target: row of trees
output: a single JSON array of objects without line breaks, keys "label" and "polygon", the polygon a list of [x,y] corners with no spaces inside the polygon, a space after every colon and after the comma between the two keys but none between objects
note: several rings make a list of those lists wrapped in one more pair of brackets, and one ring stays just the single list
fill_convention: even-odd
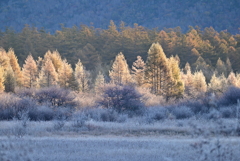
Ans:
[{"label": "row of trees", "polygon": [[128,85],[148,89],[154,94],[164,96],[167,100],[170,98],[179,98],[186,97],[195,98],[208,91],[219,95],[225,91],[228,86],[235,86],[240,87],[240,74],[233,73],[231,66],[231,62],[228,60],[225,64],[220,58],[217,62],[216,68],[209,77],[209,81],[207,81],[206,77],[200,66],[206,62],[199,58],[196,69],[200,69],[195,71],[191,69],[189,63],[186,63],[185,68],[180,69],[180,58],[177,56],[172,56],[168,58],[164,52],[162,46],[158,43],[153,43],[148,52],[147,60],[145,63],[141,56],[137,56],[137,59],[133,62],[131,70],[130,69],[124,56],[121,52],[116,56],[110,70],[106,72],[103,67],[98,66],[96,71],[87,71],[79,58],[73,69],[66,59],[62,59],[58,51],[50,51],[46,52],[43,58],[39,57],[36,61],[31,54],[26,59],[21,69],[13,49],[10,49],[6,52],[2,47],[0,50],[0,90],[7,92],[14,92],[15,87],[22,88],[40,88],[54,86],[59,86],[63,88],[67,88],[79,92],[90,92],[101,93],[101,89],[108,83],[119,85]]},{"label": "row of trees", "polygon": [[80,58],[82,63],[86,68],[88,70],[93,70],[99,64],[111,65],[112,61],[118,53],[123,52],[129,65],[132,65],[137,56],[141,56],[145,62],[147,59],[147,52],[152,43],[156,42],[160,43],[167,57],[179,55],[177,56],[181,59],[180,66],[182,69],[187,61],[192,67],[194,71],[197,66],[195,64],[199,57],[205,61],[205,66],[201,66],[201,70],[206,74],[205,70],[214,70],[214,69],[219,57],[222,61],[226,62],[228,57],[231,62],[234,72],[239,71],[240,67],[239,60],[240,62],[240,34],[233,35],[225,31],[217,32],[211,27],[203,30],[198,27],[190,27],[188,33],[182,33],[180,27],[174,28],[175,29],[167,28],[163,30],[145,28],[136,24],[132,27],[126,26],[123,21],[118,27],[112,20],[108,28],[109,29],[101,29],[83,25],[79,27],[75,26],[71,28],[62,27],[62,29],[57,31],[53,34],[48,33],[43,29],[39,30],[33,27],[27,26],[19,32],[9,29],[3,32],[0,31],[0,46],[7,50],[12,46],[17,54],[20,65],[24,64],[25,59],[30,52],[34,59],[41,57],[49,50],[53,51],[57,49],[61,54],[62,57],[67,59],[72,66],[78,62],[76,61]]}]

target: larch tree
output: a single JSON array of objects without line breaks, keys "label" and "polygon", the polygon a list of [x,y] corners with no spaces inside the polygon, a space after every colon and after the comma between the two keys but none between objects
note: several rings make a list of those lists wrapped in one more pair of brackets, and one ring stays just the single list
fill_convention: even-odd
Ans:
[{"label": "larch tree", "polygon": [[102,87],[103,88],[105,84],[105,79],[103,74],[101,74],[103,73],[99,71],[99,72],[96,78],[95,83],[94,89],[96,94],[100,93]]},{"label": "larch tree", "polygon": [[131,77],[127,62],[126,61],[124,55],[120,52],[116,57],[114,62],[113,63],[111,70],[109,71],[109,75],[111,79],[111,82],[118,85],[124,85],[128,84],[132,82],[132,77]]},{"label": "larch tree", "polygon": [[0,92],[3,92],[5,90],[4,81],[5,80],[4,73],[4,69],[1,65],[0,68]]},{"label": "larch tree", "polygon": [[218,77],[214,74],[211,79],[209,84],[208,85],[208,91],[211,92],[215,93],[216,95],[220,95],[224,92],[226,91],[227,87],[228,86],[226,77],[225,77],[223,73],[222,75]]},{"label": "larch tree", "polygon": [[135,81],[136,85],[140,87],[141,86],[144,84],[144,76],[145,68],[146,64],[145,63],[142,59],[141,56],[137,56],[137,59],[134,63],[133,61],[132,69],[131,74],[132,72],[134,83]]},{"label": "larch tree", "polygon": [[179,66],[180,61],[179,58],[177,58],[172,56],[168,61],[170,69],[171,69],[171,75],[172,77],[171,84],[170,88],[168,92],[168,97],[173,97],[178,98],[183,96],[184,90],[184,85],[183,81],[181,77],[181,72]]},{"label": "larch tree", "polygon": [[38,58],[36,61],[37,67],[39,72],[40,72],[42,68],[44,63],[43,58],[39,57]]},{"label": "larch tree", "polygon": [[195,72],[193,78],[194,78],[193,85],[197,93],[200,94],[205,93],[207,90],[207,86],[206,79],[202,71],[197,71],[199,72]]},{"label": "larch tree", "polygon": [[222,73],[223,74],[226,76],[227,74],[227,69],[225,63],[219,58],[217,61],[216,68],[216,72],[219,77]]},{"label": "larch tree", "polygon": [[4,76],[4,80],[5,92],[14,92],[15,90],[16,82],[15,78],[14,73],[11,66],[9,66],[9,68],[5,71]]},{"label": "larch tree", "polygon": [[4,71],[7,70],[10,64],[9,63],[9,57],[7,55],[6,51],[2,48],[0,48],[0,64]]},{"label": "larch tree", "polygon": [[225,63],[226,67],[226,74],[228,75],[233,71],[232,66],[232,64],[229,58],[226,59],[226,65]]},{"label": "larch tree", "polygon": [[191,71],[191,67],[189,63],[186,63],[185,68],[184,66],[184,70],[185,74],[182,74],[182,78],[184,82],[185,89],[184,94],[185,92],[186,97],[194,98],[196,94],[196,91],[194,87],[194,76]]},{"label": "larch tree", "polygon": [[230,72],[230,74],[229,74],[227,79],[228,85],[229,86],[237,86],[238,82],[237,84],[238,81],[235,74],[236,73]]},{"label": "larch tree", "polygon": [[205,77],[208,82],[211,78],[214,72],[214,71],[209,64],[207,64],[205,60],[200,56],[199,56],[195,63],[192,65],[195,67],[195,71],[199,71],[201,70]]},{"label": "larch tree", "polygon": [[184,69],[184,73],[187,74],[189,71],[191,74],[191,67],[189,63],[187,62],[185,65]]},{"label": "larch tree", "polygon": [[171,86],[172,80],[171,70],[169,66],[168,60],[160,44],[158,43],[153,43],[148,52],[147,62],[146,63],[145,78],[146,82],[151,89],[152,93],[160,95],[164,95],[166,96],[168,91]]},{"label": "larch tree", "polygon": [[58,71],[58,79],[60,87],[66,88],[71,86],[71,85],[73,78],[73,71],[71,65],[66,61],[68,60],[64,59],[61,66]]},{"label": "larch tree", "polygon": [[49,51],[46,53],[49,54],[53,64],[55,68],[56,72],[59,72],[59,70],[62,66],[63,65],[63,61],[61,57],[61,56],[57,50],[55,51],[52,52],[52,53]]},{"label": "larch tree", "polygon": [[84,66],[83,65],[79,59],[78,62],[76,65],[74,73],[74,77],[77,84],[77,91],[81,92],[85,92],[89,90],[89,84],[90,78],[89,80],[90,74],[90,73],[86,71]]},{"label": "larch tree", "polygon": [[236,73],[236,77],[237,81],[236,86],[240,88],[240,73]]},{"label": "larch tree", "polygon": [[51,58],[47,58],[47,60],[45,60],[40,72],[39,77],[39,78],[38,82],[40,87],[49,87],[53,85],[57,85],[58,79],[58,75],[53,65],[51,60],[49,59]]},{"label": "larch tree", "polygon": [[23,76],[20,66],[18,62],[18,60],[15,54],[13,49],[11,47],[8,51],[7,56],[8,54],[10,64],[13,72],[14,72],[16,83],[17,86],[21,87],[23,84]]},{"label": "larch tree", "polygon": [[32,56],[33,55],[30,55],[26,58],[25,63],[23,66],[22,72],[23,74],[23,85],[24,87],[29,88],[36,87],[37,83],[37,79],[38,71],[37,65],[35,61]]}]

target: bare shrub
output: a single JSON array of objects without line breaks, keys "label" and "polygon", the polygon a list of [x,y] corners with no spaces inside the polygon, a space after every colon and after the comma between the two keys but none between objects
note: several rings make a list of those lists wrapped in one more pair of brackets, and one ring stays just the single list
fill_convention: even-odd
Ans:
[{"label": "bare shrub", "polygon": [[225,118],[232,118],[236,117],[236,106],[229,106],[225,107],[221,107],[219,108],[219,112],[220,112],[222,117]]},{"label": "bare shrub", "polygon": [[29,119],[34,121],[38,121],[42,120],[47,121],[52,120],[54,117],[54,113],[53,109],[47,106],[39,106],[35,108],[33,108],[30,110],[29,111]]},{"label": "bare shrub", "polygon": [[15,90],[15,94],[19,97],[22,98],[26,97],[33,98],[36,91],[36,89],[32,88],[18,88]]},{"label": "bare shrub", "polygon": [[209,108],[205,106],[201,100],[186,100],[188,101],[184,101],[177,103],[174,107],[178,108],[176,107],[186,106],[184,107],[189,107],[194,114],[200,114],[207,113]]},{"label": "bare shrub", "polygon": [[192,117],[194,114],[192,110],[191,109],[191,108],[185,106],[182,106],[178,107],[173,107],[175,108],[171,109],[171,113],[177,118],[175,119],[183,119]]},{"label": "bare shrub", "polygon": [[231,86],[233,87],[229,87],[226,92],[225,91],[220,99],[219,98],[218,104],[219,106],[223,106],[236,105],[238,100],[240,100],[240,88],[235,87]]},{"label": "bare shrub", "polygon": [[207,119],[216,119],[214,120],[221,118],[222,116],[220,112],[221,111],[219,111],[216,109],[212,109],[209,111],[210,112],[205,115]]},{"label": "bare shrub", "polygon": [[84,126],[86,121],[88,120],[88,118],[85,114],[85,113],[82,112],[78,112],[74,114],[72,118],[73,123],[72,124],[73,127],[76,128],[80,128]]},{"label": "bare shrub", "polygon": [[86,121],[89,120],[99,121],[108,122],[124,122],[128,119],[128,115],[126,114],[119,113],[115,110],[111,108],[92,108],[88,109],[84,109],[83,111],[79,111],[73,115],[73,120],[77,120],[79,118],[81,121],[82,119]]},{"label": "bare shrub", "polygon": [[43,104],[50,103],[50,106],[53,107],[64,107],[73,108],[77,105],[74,99],[75,99],[75,96],[70,90],[57,87],[53,86],[52,87],[44,88],[42,88],[36,91],[34,97],[39,104]]},{"label": "bare shrub", "polygon": [[0,120],[5,120],[14,119],[12,118],[17,117],[18,111],[19,113],[18,108],[18,103],[20,99],[17,97],[11,94],[8,94],[4,93],[0,95]]},{"label": "bare shrub", "polygon": [[144,105],[141,99],[142,96],[134,87],[130,86],[109,85],[108,85],[105,88],[104,87],[102,99],[98,102],[99,104],[100,105],[106,108],[112,108],[118,112],[134,112],[135,114],[139,114],[144,106]]},{"label": "bare shrub", "polygon": [[145,118],[146,121],[150,123],[157,121],[163,120],[167,118],[169,112],[167,108],[163,107],[150,107],[146,109],[146,113],[144,114]]}]

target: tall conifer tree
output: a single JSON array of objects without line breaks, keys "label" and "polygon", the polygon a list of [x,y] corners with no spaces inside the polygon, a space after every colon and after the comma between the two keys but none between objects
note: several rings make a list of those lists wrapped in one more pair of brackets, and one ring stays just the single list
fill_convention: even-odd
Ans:
[{"label": "tall conifer tree", "polygon": [[132,67],[132,71],[131,71],[133,75],[134,82],[135,82],[137,86],[142,86],[144,83],[144,76],[145,66],[146,66],[144,62],[141,57],[142,56],[137,56],[137,60],[134,62],[133,63]]},{"label": "tall conifer tree", "polygon": [[11,66],[9,66],[9,68],[5,71],[4,76],[4,80],[5,92],[14,92],[15,90],[16,83],[14,73]]},{"label": "tall conifer tree", "polygon": [[64,59],[60,68],[59,67],[58,75],[59,85],[64,88],[70,87],[72,82],[70,81],[73,81],[73,71],[71,65],[67,62],[66,58],[65,61]]},{"label": "tall conifer tree", "polygon": [[51,60],[49,59],[51,58],[45,58],[48,60],[45,60],[40,72],[39,77],[39,81],[38,79],[40,87],[49,87],[53,85],[57,85],[58,79],[58,75],[53,65]]},{"label": "tall conifer tree", "polygon": [[9,49],[7,54],[8,54],[10,64],[12,69],[14,73],[17,86],[21,87],[23,84],[23,75],[21,69],[19,65],[18,60],[15,54],[13,49],[11,48]]},{"label": "tall conifer tree", "polygon": [[166,96],[168,91],[171,86],[172,80],[171,70],[169,66],[168,60],[160,44],[158,43],[153,43],[148,52],[147,62],[146,63],[145,78],[147,82],[147,83],[151,89],[152,93],[160,95],[164,95]]},{"label": "tall conifer tree", "polygon": [[77,90],[80,92],[85,92],[89,90],[89,75],[90,75],[85,69],[83,65],[79,59],[78,62],[76,65],[74,73],[75,80],[77,83]]},{"label": "tall conifer tree", "polygon": [[111,71],[109,71],[109,75],[111,79],[111,82],[115,84],[122,85],[127,84],[132,82],[132,77],[131,79],[130,71],[129,71],[127,63],[123,54],[120,52],[116,57],[114,63],[113,63]]},{"label": "tall conifer tree", "polygon": [[101,73],[103,72],[99,72],[96,78],[95,83],[95,93],[100,93],[101,88],[103,88],[105,84],[105,79],[103,74]]},{"label": "tall conifer tree", "polygon": [[181,77],[181,74],[179,66],[180,60],[179,60],[172,56],[173,57],[170,57],[169,61],[169,65],[171,69],[171,75],[172,77],[170,90],[167,92],[169,93],[168,96],[170,97],[174,97],[178,98],[183,96],[184,90],[184,84]]},{"label": "tall conifer tree", "polygon": [[197,93],[200,94],[204,93],[208,90],[207,89],[206,79],[202,71],[198,71],[200,72],[195,72],[194,75],[194,79],[193,83],[194,81],[193,85]]},{"label": "tall conifer tree", "polygon": [[25,63],[23,66],[22,72],[23,74],[23,86],[29,88],[36,87],[37,84],[36,84],[38,72],[37,64],[36,63],[32,56],[33,55],[30,55],[26,58]]},{"label": "tall conifer tree", "polygon": [[4,69],[1,65],[0,68],[0,92],[3,92],[5,90],[4,81],[5,80],[4,75]]}]

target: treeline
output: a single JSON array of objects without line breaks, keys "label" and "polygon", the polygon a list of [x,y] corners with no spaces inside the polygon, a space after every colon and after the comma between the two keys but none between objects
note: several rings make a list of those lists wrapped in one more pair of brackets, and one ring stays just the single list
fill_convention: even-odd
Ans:
[{"label": "treeline", "polygon": [[15,88],[40,88],[56,86],[66,89],[70,89],[79,93],[92,93],[101,94],[105,86],[110,83],[111,84],[119,86],[131,86],[148,90],[153,94],[162,96],[167,99],[174,98],[197,98],[204,95],[207,92],[213,93],[219,96],[230,86],[240,87],[240,74],[233,72],[231,63],[229,59],[224,62],[219,58],[217,61],[216,68],[212,69],[204,60],[202,57],[199,57],[194,65],[195,65],[195,70],[192,69],[190,64],[186,63],[185,67],[181,70],[180,65],[181,59],[177,56],[179,55],[167,57],[162,47],[159,43],[153,43],[148,51],[147,59],[145,62],[141,56],[137,56],[130,68],[125,58],[124,54],[120,52],[116,57],[109,69],[100,64],[94,66],[95,70],[87,70],[83,64],[81,58],[73,67],[68,63],[67,59],[63,59],[57,50],[53,51],[47,51],[43,57],[39,57],[35,60],[32,55],[28,55],[22,67],[20,67],[17,57],[11,47],[7,52],[2,47],[0,50],[0,90],[7,92],[15,92]]},{"label": "treeline", "polygon": [[[17,118],[21,119],[26,114],[32,120],[47,120],[71,117],[73,113],[83,110],[90,110],[94,107],[106,112],[104,109],[108,109],[105,116],[111,121],[111,115],[117,112],[119,114],[126,113],[130,117],[137,115],[144,115],[148,107],[159,106],[167,107],[161,109],[163,116],[159,119],[171,117],[172,113],[177,118],[187,118],[200,113],[206,114],[212,110],[220,110],[220,107],[225,106],[221,113],[227,117],[235,117],[234,109],[230,109],[229,106],[237,104],[239,98],[240,74],[233,72],[230,60],[228,58],[225,63],[219,58],[214,69],[207,65],[203,58],[199,57],[194,65],[196,69],[192,69],[190,64],[186,63],[184,68],[180,68],[181,59],[177,55],[168,57],[159,43],[152,43],[147,53],[147,59],[145,62],[141,56],[137,56],[131,66],[128,65],[123,53],[118,53],[109,69],[104,66],[98,65],[93,71],[87,70],[80,59],[73,67],[68,63],[67,59],[63,59],[57,50],[46,52],[43,57],[39,57],[35,60],[32,55],[28,55],[22,67],[19,65],[17,57],[11,47],[7,52],[1,47],[0,52],[0,119],[10,119]],[[179,112],[178,106],[181,107]]]},{"label": "treeline", "polygon": [[196,69],[194,64],[198,58],[204,59],[204,60],[209,68],[215,68],[218,58],[225,62],[229,59],[232,63],[233,71],[236,72],[240,70],[240,66],[238,62],[240,61],[240,34],[233,35],[225,31],[217,32],[212,27],[201,30],[197,27],[190,27],[188,33],[182,33],[180,28],[170,28],[163,30],[151,29],[145,28],[136,24],[132,27],[125,26],[124,21],[117,27],[112,20],[108,29],[100,29],[83,25],[79,27],[75,26],[71,28],[67,28],[63,26],[61,30],[57,31],[53,34],[48,33],[43,29],[38,30],[35,28],[27,26],[20,32],[15,32],[14,30],[8,29],[4,32],[0,32],[0,45],[6,50],[13,47],[21,66],[29,53],[36,59],[40,56],[43,57],[48,50],[55,51],[56,49],[60,52],[62,57],[67,59],[70,64],[74,65],[79,58],[87,70],[93,70],[98,65],[111,65],[112,61],[116,55],[120,52],[124,54],[129,65],[133,63],[137,56],[141,56],[146,62],[147,52],[152,43],[159,42],[164,50],[167,57],[179,55],[177,56],[181,59],[180,66],[182,69],[187,61],[193,68],[194,71]]}]

